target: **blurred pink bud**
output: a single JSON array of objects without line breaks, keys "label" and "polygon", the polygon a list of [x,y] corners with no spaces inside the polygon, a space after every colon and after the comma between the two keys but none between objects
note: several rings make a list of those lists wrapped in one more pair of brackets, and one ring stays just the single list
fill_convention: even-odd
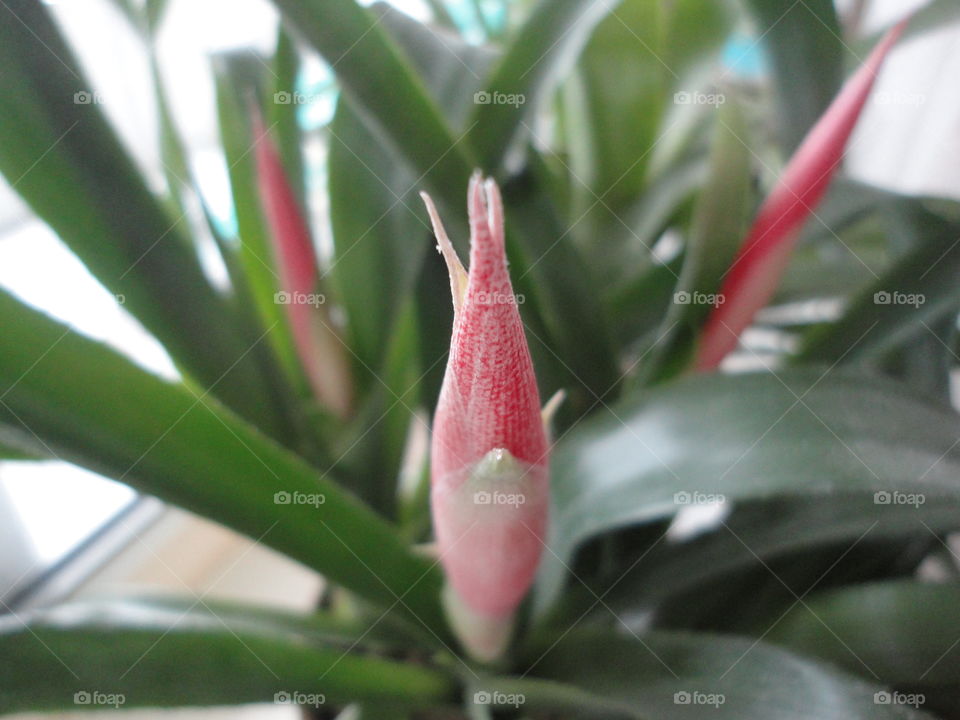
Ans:
[{"label": "blurred pink bud", "polygon": [[450,274],[455,313],[447,367],[434,419],[431,451],[432,511],[440,558],[449,581],[445,599],[452,625],[469,653],[487,662],[499,656],[510,641],[514,612],[531,585],[539,563],[548,519],[548,449],[535,374],[507,268],[501,198],[495,182],[473,175],[467,196],[471,235],[469,276],[463,269],[428,196],[422,193]]},{"label": "blurred pink bud", "polygon": [[818,205],[843,157],[844,149],[868,97],[884,59],[901,34],[907,21],[903,21],[892,29],[875,48],[865,62],[847,82],[824,114],[810,131],[791,159],[778,182],[760,208],[753,224],[722,284],[720,294],[727,299],[708,316],[699,346],[694,368],[703,372],[716,368],[727,354],[735,348],[739,337],[774,294],[786,268],[801,227]]},{"label": "blurred pink bud", "polygon": [[285,173],[279,153],[258,112],[253,112],[253,121],[258,188],[272,243],[279,274],[278,292],[274,299],[284,305],[300,361],[316,398],[329,409],[341,416],[348,414],[352,401],[352,387],[348,362],[344,354],[344,347],[335,330],[326,307],[326,298],[318,289],[317,259],[303,214]]}]

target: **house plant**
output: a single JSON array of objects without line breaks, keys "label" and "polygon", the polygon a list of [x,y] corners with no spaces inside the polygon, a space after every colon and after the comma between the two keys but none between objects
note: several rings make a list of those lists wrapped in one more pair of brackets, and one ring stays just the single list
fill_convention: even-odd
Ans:
[{"label": "house plant", "polygon": [[[14,452],[70,460],[222,523],[317,570],[330,584],[316,614],[304,617],[195,599],[119,598],[73,603],[4,618],[0,639],[0,710],[56,710],[113,703],[133,707],[296,702],[325,717],[347,712],[373,717],[952,717],[957,685],[957,569],[944,538],[958,526],[958,418],[948,399],[956,343],[958,206],[944,199],[904,197],[832,174],[883,54],[850,59],[832,3],[745,2],[544,2],[519,9],[517,24],[488,28],[486,44],[468,44],[438,3],[435,25],[423,25],[384,6],[275,0],[286,21],[268,74],[236,56],[217,61],[221,131],[236,205],[237,230],[179,222],[199,196],[161,86],[156,85],[168,179],[165,197],[151,194],[96,104],[73,101],[89,87],[43,3],[9,0],[0,40],[0,169],[31,207],[167,349],[184,379],[167,383],[3,292],[0,367],[0,440]],[[448,622],[441,557],[432,552],[427,458],[410,450],[437,406],[453,324],[450,283],[417,191],[429,192],[461,258],[467,258],[466,192],[475,167],[496,179],[503,192],[509,274],[541,397],[567,392],[552,421],[549,524],[532,590],[518,609],[507,647],[486,662],[473,659]],[[308,230],[296,105],[298,57],[316,51],[334,68],[342,92],[335,118],[325,130],[333,254],[318,260]],[[744,17],[769,39],[772,91],[703,74]],[[707,329],[721,318],[739,336],[723,307],[747,307],[743,317],[775,338],[774,353],[747,339],[740,352],[751,372],[719,372],[703,355]],[[728,270],[756,245],[743,241],[786,183],[779,208],[808,222],[768,236],[783,253],[745,261],[753,274],[733,285]],[[194,232],[216,240],[231,280],[228,292],[214,288],[197,259]],[[788,181],[811,163],[834,179],[822,200]],[[162,16],[163,2],[126,7],[148,46]],[[810,315],[756,311],[824,299],[839,300],[840,311]],[[909,43],[927,24],[918,16],[897,40]],[[941,581],[921,580],[933,565]]]}]

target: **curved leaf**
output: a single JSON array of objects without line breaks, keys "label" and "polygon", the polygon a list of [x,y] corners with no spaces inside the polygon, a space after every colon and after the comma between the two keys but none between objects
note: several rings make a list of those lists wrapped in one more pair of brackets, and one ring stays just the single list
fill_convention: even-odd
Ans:
[{"label": "curved leaf", "polygon": [[900,383],[843,372],[806,368],[782,372],[731,376],[706,376],[673,382],[643,396],[635,396],[573,429],[558,445],[551,460],[554,503],[550,548],[542,564],[537,607],[543,611],[558,593],[571,552],[586,539],[613,529],[673,516],[688,498],[677,493],[723,494],[728,501],[845,493],[871,498],[874,492],[922,492],[931,504],[938,498],[959,498],[960,450],[955,445],[960,433],[960,416],[939,403],[916,398]]},{"label": "curved leaf", "polygon": [[939,322],[955,314],[960,306],[960,286],[956,281],[960,263],[960,242],[957,238],[958,223],[937,222],[933,215],[921,213],[911,227],[915,248],[897,261],[889,270],[856,298],[840,320],[835,323],[814,328],[809,334],[797,359],[802,362],[848,362],[876,357],[890,351],[907,346],[916,337],[936,336],[935,328]]},{"label": "curved leaf", "polygon": [[876,704],[874,695],[882,689],[841,672],[749,638],[701,634],[652,632],[631,636],[598,631],[572,633],[544,652],[536,647],[527,658],[532,674],[568,684],[629,706],[633,718],[645,720],[668,718],[675,720],[709,717],[719,720],[740,720],[746,717],[762,717],[769,720],[797,720],[814,717],[823,720],[859,720],[922,718],[930,717],[907,706]]},{"label": "curved leaf", "polygon": [[[747,570],[758,569],[776,583],[780,578],[790,588],[784,587],[785,610],[796,598],[823,583],[833,583],[838,574],[834,563],[862,545],[874,548],[881,542],[906,547],[912,539],[935,540],[933,533],[950,532],[960,527],[960,499],[931,501],[917,506],[906,504],[876,504],[872,495],[834,493],[807,498],[787,497],[781,499],[739,502],[722,522],[685,541],[660,541],[644,553],[643,560],[627,571],[614,570],[605,602],[613,609],[634,612],[664,608],[673,616],[695,623],[694,613],[687,607],[679,607],[678,597],[684,594],[696,602],[696,595],[707,596],[711,588],[743,585],[745,591],[756,593],[756,577],[741,580]],[[771,569],[778,564],[793,568],[811,567],[810,580],[802,572],[796,582]],[[723,626],[735,628],[752,608],[731,610]]]},{"label": "curved leaf", "polygon": [[866,584],[832,590],[811,596],[804,605],[796,607],[782,617],[767,636],[769,641],[805,655],[818,658],[862,675],[874,673],[884,682],[901,688],[928,689],[938,686],[960,687],[960,643],[956,643],[960,617],[960,586],[955,582],[941,584],[910,581],[896,581]]}]

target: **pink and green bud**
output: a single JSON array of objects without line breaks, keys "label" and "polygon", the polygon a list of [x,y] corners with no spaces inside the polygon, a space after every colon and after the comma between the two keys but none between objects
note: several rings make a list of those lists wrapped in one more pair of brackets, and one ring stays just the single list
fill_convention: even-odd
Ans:
[{"label": "pink and green bud", "polygon": [[847,83],[808,134],[789,162],[781,177],[760,208],[752,226],[721,286],[720,294],[726,301],[714,309],[708,318],[701,337],[695,364],[696,370],[707,371],[716,368],[727,354],[736,347],[739,337],[774,294],[787,267],[797,238],[804,223],[814,212],[843,158],[845,148],[873,86],[884,59],[901,34],[906,24],[905,20],[891,30]]},{"label": "pink and green bud", "polygon": [[285,307],[298,357],[316,399],[328,409],[343,417],[349,412],[352,400],[349,364],[344,352],[344,347],[334,327],[324,302],[324,296],[318,292],[319,279],[317,259],[306,222],[297,199],[284,170],[279,153],[259,114],[255,112],[253,118],[258,189],[269,231],[279,274],[278,287],[286,301]]},{"label": "pink and green bud", "polygon": [[441,251],[448,265],[455,312],[448,362],[434,419],[431,450],[431,499],[434,527],[440,556],[448,581],[445,602],[451,622],[465,648],[478,660],[489,661],[501,655],[510,639],[515,611],[529,589],[540,560],[548,519],[548,446],[534,370],[507,268],[501,198],[496,184],[475,174],[470,183],[468,200],[471,240],[469,275],[463,268],[428,197],[424,195]]}]

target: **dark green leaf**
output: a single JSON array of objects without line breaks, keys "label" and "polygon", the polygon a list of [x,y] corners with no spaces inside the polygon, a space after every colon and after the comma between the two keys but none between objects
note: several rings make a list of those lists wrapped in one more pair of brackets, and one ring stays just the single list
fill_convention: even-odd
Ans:
[{"label": "dark green leaf", "polygon": [[815,594],[783,616],[772,628],[766,639],[801,654],[821,659],[861,675],[876,675],[882,682],[901,688],[928,689],[938,686],[960,686],[960,646],[956,641],[960,618],[960,587],[955,583],[939,584],[902,581],[864,584]]},{"label": "dark green leaf", "polygon": [[776,96],[781,142],[785,155],[790,155],[833,99],[840,87],[843,76],[844,44],[833,0],[807,0],[801,3],[790,0],[746,0],[757,20],[756,35],[761,39],[770,62]]},{"label": "dark green leaf", "polygon": [[573,550],[587,538],[626,526],[672,516],[683,506],[684,493],[723,494],[728,503],[782,497],[805,497],[829,491],[869,498],[877,491],[923,492],[931,504],[937,498],[957,499],[956,477],[960,467],[960,451],[955,447],[960,421],[954,412],[938,403],[915,398],[902,384],[847,372],[807,368],[769,374],[699,376],[671,383],[655,391],[633,397],[577,427],[559,443],[552,457],[554,509],[550,547],[541,569],[537,606],[545,610],[556,596]]},{"label": "dark green leaf", "polygon": [[349,0],[333,0],[320,6],[295,0],[273,0],[284,16],[291,31],[300,34],[315,47],[337,73],[343,91],[367,120],[375,125],[380,136],[399,152],[428,189],[449,207],[459,207],[463,201],[473,164],[421,80],[405,60],[403,54],[374,13]]},{"label": "dark green leaf", "polygon": [[942,321],[956,315],[960,302],[960,285],[955,281],[960,267],[960,226],[954,223],[939,221],[927,214],[927,222],[912,223],[914,242],[908,243],[915,249],[903,256],[883,275],[856,298],[839,321],[815,328],[809,335],[798,360],[804,362],[849,362],[872,358],[908,345],[916,338],[936,334],[934,328]]},{"label": "dark green leaf", "polygon": [[797,720],[816,717],[820,720],[897,719],[929,717],[906,706],[876,704],[875,695],[881,688],[759,641],[731,636],[678,633],[647,633],[631,636],[597,632],[573,632],[545,651],[535,649],[527,658],[533,674],[572,685],[614,702],[618,701],[628,706],[634,719],[669,718],[679,720],[704,717],[737,720],[748,717],[761,717],[771,720]]}]

